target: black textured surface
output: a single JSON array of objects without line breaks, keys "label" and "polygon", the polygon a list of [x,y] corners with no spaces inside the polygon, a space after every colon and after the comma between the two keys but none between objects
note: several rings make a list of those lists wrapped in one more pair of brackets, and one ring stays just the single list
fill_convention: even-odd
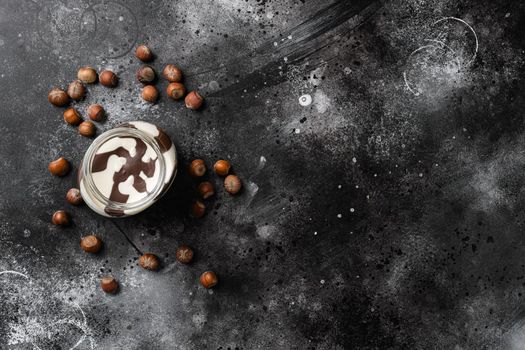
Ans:
[{"label": "black textured surface", "polygon": [[[344,1],[261,1],[249,0],[181,1],[37,1],[1,0],[0,5],[0,297],[0,349],[525,349],[524,284],[525,164],[523,51],[524,5],[519,1]],[[180,170],[172,190],[158,203],[136,217],[114,220],[100,217],[85,207],[70,207],[64,195],[75,182],[73,173],[63,179],[49,176],[47,162],[63,155],[77,166],[90,142],[61,120],[63,110],[47,103],[47,92],[53,86],[66,87],[82,65],[113,69],[121,79],[117,89],[89,85],[87,98],[76,105],[83,114],[90,103],[102,103],[108,112],[108,120],[97,124],[99,133],[126,121],[145,120],[163,127],[178,146]],[[187,88],[199,90],[206,98],[205,108],[195,113],[165,96],[166,80],[160,79],[161,100],[153,106],[142,101],[135,73],[140,64],[132,53],[137,43],[147,43],[157,55],[152,65],[159,72],[166,63],[175,63],[184,71]],[[225,194],[218,177],[208,174],[218,189],[203,219],[190,219],[187,212],[197,184],[184,169],[194,157],[204,158],[210,168],[217,158],[229,159],[245,187],[237,197]],[[104,240],[103,252],[92,257],[79,250],[79,238],[94,232]],[[159,272],[146,271],[137,266],[138,251],[159,254],[163,267]],[[122,283],[119,295],[103,295],[97,283],[103,274],[112,274]],[[74,225],[63,230],[50,224],[51,213],[60,208],[72,212]],[[175,260],[175,248],[186,243],[195,249],[195,261],[186,267]],[[208,292],[198,284],[198,275],[211,268],[220,278],[218,287]]]}]

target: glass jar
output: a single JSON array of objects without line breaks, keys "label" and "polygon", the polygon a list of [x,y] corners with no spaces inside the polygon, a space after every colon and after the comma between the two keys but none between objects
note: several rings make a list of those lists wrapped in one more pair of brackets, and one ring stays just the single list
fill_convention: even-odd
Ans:
[{"label": "glass jar", "polygon": [[78,176],[78,181],[81,194],[86,204],[97,213],[109,217],[123,217],[136,214],[146,209],[158,200],[170,187],[176,175],[177,167],[176,149],[173,143],[164,131],[151,123],[137,121],[124,124],[105,132],[96,138],[86,152],[79,169]]}]

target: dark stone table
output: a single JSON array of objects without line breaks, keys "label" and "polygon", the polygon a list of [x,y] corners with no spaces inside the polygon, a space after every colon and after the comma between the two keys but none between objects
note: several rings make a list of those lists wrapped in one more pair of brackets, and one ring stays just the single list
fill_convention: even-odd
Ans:
[{"label": "dark stone table", "polygon": [[[525,348],[525,200],[524,67],[524,2],[480,0],[395,1],[345,0],[313,1],[221,0],[207,1],[1,0],[0,11],[0,349],[521,349]],[[76,184],[74,172],[64,178],[50,177],[46,164],[62,155],[77,167],[91,141],[63,122],[62,110],[47,103],[47,93],[53,86],[66,87],[83,65],[115,70],[121,81],[116,89],[90,84],[86,100],[74,104],[83,114],[90,103],[101,103],[109,113],[106,121],[97,124],[98,134],[126,121],[143,120],[162,126],[177,144],[180,167],[174,186],[156,205],[134,217],[112,220],[97,215],[85,206],[72,208],[65,200],[65,192]],[[165,96],[166,80],[157,81],[162,96],[156,105],[142,101],[135,73],[141,63],[133,55],[138,43],[147,43],[157,55],[152,65],[159,73],[167,62],[183,69],[186,87],[200,91],[207,98],[203,110],[193,112]],[[217,195],[208,201],[205,218],[192,220],[187,213],[198,183],[188,175],[186,167],[193,158],[203,158],[210,168],[216,159],[229,159],[245,188],[237,197],[226,194],[218,177],[209,172],[206,177],[216,185]],[[97,233],[104,241],[103,252],[88,256],[78,247],[81,236]],[[138,267],[138,256],[146,251],[159,255],[163,268],[155,273]],[[186,243],[195,249],[195,261],[186,267],[175,260],[175,248]],[[118,278],[121,288],[115,296],[100,291],[99,278],[107,273]],[[60,208],[71,212],[74,224],[66,229],[50,223],[52,213]],[[220,283],[209,291],[198,284],[199,275],[207,269],[217,272]]]}]

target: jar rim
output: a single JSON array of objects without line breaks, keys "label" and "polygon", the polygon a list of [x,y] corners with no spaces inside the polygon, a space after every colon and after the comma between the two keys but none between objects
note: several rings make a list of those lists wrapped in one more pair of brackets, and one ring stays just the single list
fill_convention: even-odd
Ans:
[{"label": "jar rim", "polygon": [[[154,137],[148,133],[139,129],[122,126],[118,126],[103,133],[94,140],[87,150],[83,158],[81,171],[82,173],[82,178],[85,182],[85,186],[90,193],[97,201],[105,206],[104,210],[117,211],[133,210],[145,206],[149,202],[153,203],[157,197],[161,194],[165,187],[166,166],[162,151]],[[142,140],[156,152],[158,162],[160,162],[159,167],[160,174],[153,190],[144,197],[139,200],[129,203],[124,203],[110,200],[109,198],[102,194],[95,184],[93,179],[91,170],[93,161],[97,150],[106,142],[115,137],[130,137],[134,136]]]}]

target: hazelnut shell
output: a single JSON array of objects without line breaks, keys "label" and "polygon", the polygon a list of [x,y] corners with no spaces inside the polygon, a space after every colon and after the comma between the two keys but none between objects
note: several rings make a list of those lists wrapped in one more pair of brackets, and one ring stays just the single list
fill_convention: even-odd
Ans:
[{"label": "hazelnut shell", "polygon": [[138,59],[144,62],[149,62],[153,60],[153,54],[151,50],[145,45],[139,45],[136,50],[135,55]]},{"label": "hazelnut shell", "polygon": [[79,134],[86,137],[93,137],[96,133],[96,127],[93,122],[89,121],[85,121],[81,123],[78,128]]},{"label": "hazelnut shell", "polygon": [[231,194],[235,194],[239,192],[242,186],[240,179],[235,175],[229,175],[225,178],[224,182],[224,186],[227,192]]},{"label": "hazelnut shell", "polygon": [[66,212],[62,210],[59,210],[54,213],[52,217],[52,223],[58,226],[68,226],[70,222],[69,214]]},{"label": "hazelnut shell", "polygon": [[70,170],[70,164],[65,158],[61,157],[49,163],[48,168],[51,174],[57,176],[65,176]]},{"label": "hazelnut shell", "polygon": [[82,204],[83,200],[79,189],[75,188],[71,188],[67,193],[66,195],[66,199],[68,202],[69,203],[76,206]]},{"label": "hazelnut shell", "polygon": [[218,160],[214,165],[214,170],[216,174],[220,176],[227,176],[230,170],[230,164],[228,161],[224,160]]},{"label": "hazelnut shell", "polygon": [[93,104],[88,107],[88,115],[90,119],[96,121],[100,121],[104,118],[105,114],[105,111],[103,107],[99,104]]},{"label": "hazelnut shell", "polygon": [[176,253],[176,258],[180,263],[187,264],[191,262],[193,258],[194,254],[193,249],[186,245],[182,245],[177,248]]},{"label": "hazelnut shell", "polygon": [[190,109],[195,110],[200,109],[203,104],[204,100],[202,96],[197,92],[195,91],[191,91],[186,95],[185,99],[185,103],[186,107]]},{"label": "hazelnut shell", "polygon": [[68,104],[69,100],[69,98],[67,94],[64,90],[58,88],[54,88],[49,91],[48,96],[48,101],[52,104],[59,107]]},{"label": "hazelnut shell", "polygon": [[63,114],[64,120],[68,124],[76,126],[82,122],[82,118],[79,112],[74,108],[69,108],[65,110]]},{"label": "hazelnut shell", "polygon": [[192,177],[202,177],[206,172],[206,166],[203,160],[201,159],[194,159],[190,164],[189,168],[189,172]]},{"label": "hazelnut shell", "polygon": [[167,64],[163,70],[163,76],[170,82],[180,82],[182,79],[182,74],[181,70],[177,67],[171,64]]},{"label": "hazelnut shell", "polygon": [[98,253],[100,250],[102,246],[102,242],[97,236],[93,235],[87,235],[81,239],[80,245],[82,249],[86,252],[93,253]]},{"label": "hazelnut shell", "polygon": [[96,82],[97,78],[97,74],[95,70],[91,67],[86,66],[79,69],[77,73],[77,77],[81,82],[89,84]]},{"label": "hazelnut shell", "polygon": [[101,278],[100,285],[102,290],[107,293],[111,294],[115,294],[118,290],[119,286],[118,283],[115,278],[114,278],[110,276],[106,276]]},{"label": "hazelnut shell", "polygon": [[181,99],[184,95],[186,91],[185,86],[181,83],[173,82],[175,83],[171,83],[167,86],[166,91],[168,96],[175,100]]},{"label": "hazelnut shell", "polygon": [[144,100],[148,102],[152,103],[156,102],[159,96],[159,95],[158,91],[156,87],[152,85],[145,85],[143,89],[141,95]]},{"label": "hazelnut shell", "polygon": [[78,101],[84,98],[86,91],[85,87],[84,86],[80,80],[75,80],[69,84],[67,91],[67,93],[71,99]]},{"label": "hazelnut shell", "polygon": [[159,269],[160,267],[160,262],[157,256],[153,254],[149,253],[147,253],[140,256],[139,261],[139,265],[143,268],[148,270],[155,271]]},{"label": "hazelnut shell", "polygon": [[205,271],[200,277],[200,282],[202,286],[208,289],[214,287],[218,282],[218,278],[216,274],[214,272],[210,271]]},{"label": "hazelnut shell", "polygon": [[118,84],[118,78],[115,73],[109,70],[104,70],[104,71],[100,73],[99,78],[100,83],[103,85],[107,87],[116,87]]}]

